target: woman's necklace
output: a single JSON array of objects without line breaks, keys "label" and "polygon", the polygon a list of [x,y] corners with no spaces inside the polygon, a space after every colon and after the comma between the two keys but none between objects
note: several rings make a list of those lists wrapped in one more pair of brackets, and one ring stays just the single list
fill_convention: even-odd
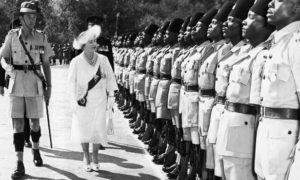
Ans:
[{"label": "woman's necklace", "polygon": [[93,52],[91,56],[90,56],[86,54],[84,54],[86,60],[90,65],[94,66],[96,64],[96,60],[98,60],[94,57],[96,57]]}]

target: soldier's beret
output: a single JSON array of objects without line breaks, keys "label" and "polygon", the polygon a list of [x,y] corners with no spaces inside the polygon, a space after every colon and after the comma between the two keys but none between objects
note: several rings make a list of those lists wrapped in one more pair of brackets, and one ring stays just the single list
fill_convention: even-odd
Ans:
[{"label": "soldier's beret", "polygon": [[159,30],[160,33],[164,34],[169,26],[170,22],[171,21],[167,21],[163,24],[164,25],[160,27]]},{"label": "soldier's beret", "polygon": [[159,27],[155,24],[153,23],[151,24],[145,28],[144,33],[152,37],[157,30],[158,28]]},{"label": "soldier's beret", "polygon": [[185,31],[191,19],[191,16],[187,16],[189,17],[186,17],[182,25],[180,30],[183,31]]},{"label": "soldier's beret", "polygon": [[20,14],[35,14],[40,12],[40,10],[38,6],[38,2],[32,1],[25,1],[21,4],[20,9]]},{"label": "soldier's beret", "polygon": [[98,25],[99,25],[104,21],[103,17],[97,16],[91,16],[87,18],[86,21],[88,23],[92,23]]},{"label": "soldier's beret", "polygon": [[248,13],[249,10],[252,5],[253,5],[254,1],[255,0],[237,0],[237,2],[236,2],[228,16],[231,16],[237,18],[241,20],[243,20],[247,17]]},{"label": "soldier's beret", "polygon": [[264,17],[266,17],[267,12],[268,8],[268,5],[271,0],[256,0],[256,2],[254,4],[250,9],[250,11],[254,12],[255,13]]},{"label": "soldier's beret", "polygon": [[214,19],[219,20],[217,21],[225,22],[227,19],[228,15],[232,9],[232,8],[234,4],[234,2],[228,1],[224,3],[218,11],[216,15],[215,14]]},{"label": "soldier's beret", "polygon": [[205,13],[199,12],[198,12],[194,14],[191,19],[188,25],[188,27],[194,27],[199,20],[204,14]]},{"label": "soldier's beret", "polygon": [[183,20],[179,18],[176,18],[172,20],[168,28],[168,31],[171,32],[176,33],[174,34],[179,34],[179,32],[184,21]]},{"label": "soldier's beret", "polygon": [[208,25],[212,22],[211,21],[216,14],[217,13],[217,9],[213,8],[212,8],[206,12],[200,20],[202,23],[203,24],[205,24],[206,26],[210,26]]}]

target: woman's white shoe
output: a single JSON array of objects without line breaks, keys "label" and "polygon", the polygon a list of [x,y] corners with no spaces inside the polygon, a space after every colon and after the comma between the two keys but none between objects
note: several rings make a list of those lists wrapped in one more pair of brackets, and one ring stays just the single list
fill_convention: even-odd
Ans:
[{"label": "woman's white shoe", "polygon": [[91,164],[84,164],[83,166],[83,170],[87,172],[91,172],[92,170],[91,166],[89,165]]},{"label": "woman's white shoe", "polygon": [[91,169],[94,171],[99,171],[100,169],[99,168],[99,164],[93,163],[92,161],[91,165]]}]

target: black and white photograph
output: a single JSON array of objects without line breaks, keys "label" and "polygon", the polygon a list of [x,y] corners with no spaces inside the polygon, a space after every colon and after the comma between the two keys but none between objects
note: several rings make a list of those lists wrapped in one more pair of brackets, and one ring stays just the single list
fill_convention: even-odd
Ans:
[{"label": "black and white photograph", "polygon": [[223,180],[300,180],[300,0],[0,0],[0,180]]}]

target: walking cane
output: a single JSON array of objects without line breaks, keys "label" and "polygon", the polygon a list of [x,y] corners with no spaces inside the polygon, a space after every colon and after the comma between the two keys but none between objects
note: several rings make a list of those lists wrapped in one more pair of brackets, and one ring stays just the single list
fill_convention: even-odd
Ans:
[{"label": "walking cane", "polygon": [[47,116],[48,128],[50,142],[50,146],[52,150],[52,140],[51,131],[50,122],[49,115],[48,106],[46,102],[45,101],[46,111]]}]

